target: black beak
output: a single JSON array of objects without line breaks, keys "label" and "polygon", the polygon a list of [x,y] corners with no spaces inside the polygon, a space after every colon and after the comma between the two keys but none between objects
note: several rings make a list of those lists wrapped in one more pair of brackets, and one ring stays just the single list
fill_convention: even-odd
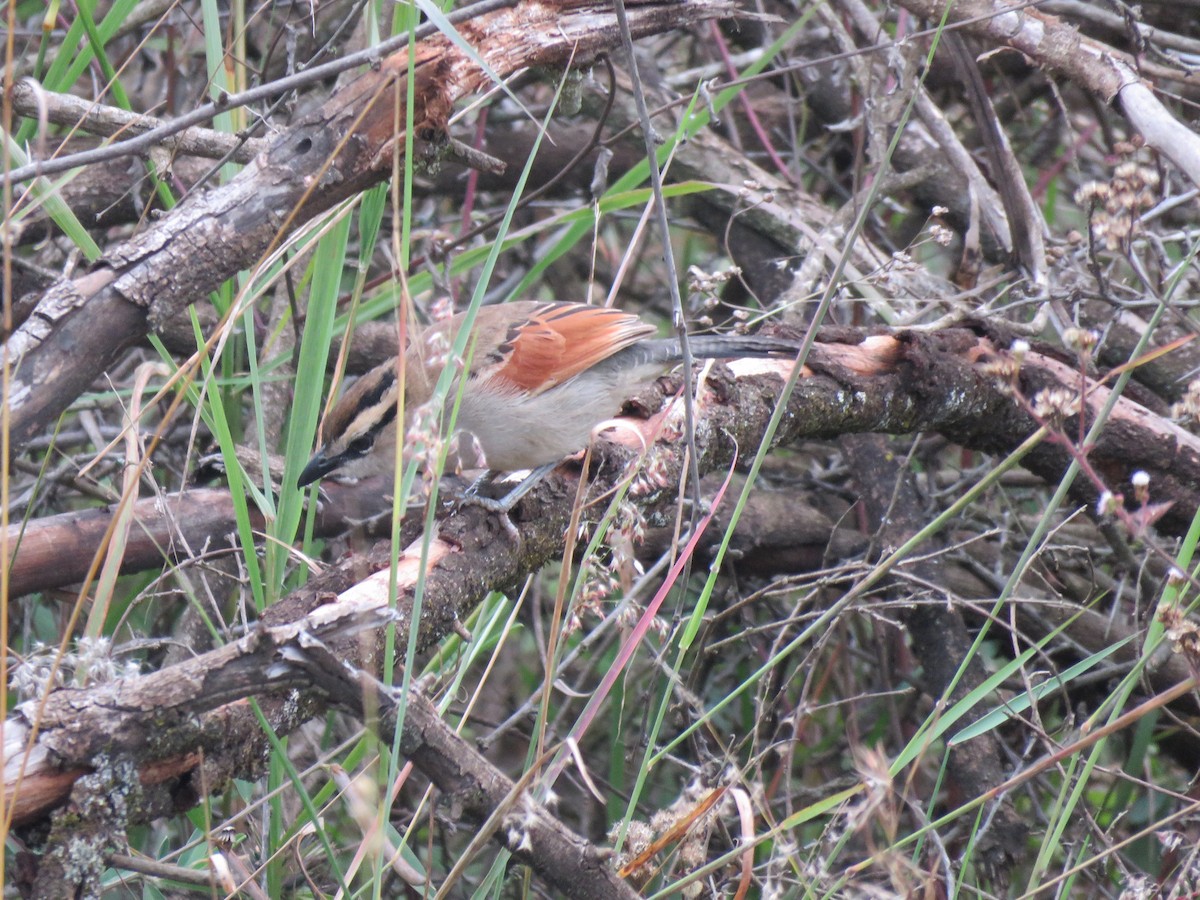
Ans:
[{"label": "black beak", "polygon": [[310,460],[300,474],[297,480],[297,485],[302,488],[316,481],[339,467],[342,461],[335,457],[331,459],[326,457],[323,452],[318,451]]}]

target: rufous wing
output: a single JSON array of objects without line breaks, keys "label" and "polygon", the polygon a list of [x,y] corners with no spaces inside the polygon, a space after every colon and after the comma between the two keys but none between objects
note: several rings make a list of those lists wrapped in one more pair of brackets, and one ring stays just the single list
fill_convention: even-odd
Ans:
[{"label": "rufous wing", "polygon": [[655,328],[632,314],[616,309],[572,303],[548,303],[537,306],[529,315],[511,324],[501,343],[488,354],[488,378],[504,387],[536,394],[566,381],[624,348],[655,333]]}]

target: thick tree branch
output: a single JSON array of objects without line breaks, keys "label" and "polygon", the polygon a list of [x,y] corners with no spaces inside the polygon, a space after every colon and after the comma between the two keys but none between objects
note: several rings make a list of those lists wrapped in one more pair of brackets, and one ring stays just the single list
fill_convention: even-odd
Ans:
[{"label": "thick tree branch", "polygon": [[[1005,341],[960,328],[930,333],[827,329],[815,346],[793,396],[780,442],[860,433],[910,434],[937,431],[965,447],[1003,455],[1018,446],[1038,425],[1026,408],[1039,392],[1051,388],[1077,395],[1084,386],[1094,414],[1108,397],[1108,388],[1086,379],[1058,357],[1031,350],[1023,357],[1018,384],[1021,402],[1004,383],[977,365],[997,357]],[[1175,503],[1156,526],[1165,533],[1181,534],[1190,524],[1190,511],[1200,504],[1200,439],[1125,397],[1087,458],[1106,481],[1102,486],[1081,480],[1075,487],[1077,500],[1088,505],[1105,489],[1121,494],[1135,470],[1150,473],[1152,501]],[[67,513],[10,528],[10,545],[18,547],[10,572],[10,589],[14,595],[81,581],[101,544],[112,513],[99,510]],[[202,489],[138,503],[134,519],[141,524],[131,536],[123,562],[125,572],[160,565],[165,547],[200,548],[235,531],[233,508],[225,491]],[[742,455],[760,443],[774,396],[756,376],[727,380],[717,376],[710,383],[723,400],[708,404],[703,447],[711,457],[705,468],[725,466],[740,446]],[[330,484],[317,525],[324,535],[378,514],[379,486]],[[1060,479],[1073,458],[1063,443],[1047,443],[1025,458],[1025,465],[1052,484]],[[560,510],[539,529],[533,514],[525,539],[558,552]],[[782,363],[743,361],[734,371],[784,374]],[[652,444],[658,422],[629,421],[629,430],[643,430]],[[653,450],[671,460],[678,449],[670,444]],[[535,492],[553,507],[565,497]],[[1065,426],[1075,433],[1077,419]]]}]

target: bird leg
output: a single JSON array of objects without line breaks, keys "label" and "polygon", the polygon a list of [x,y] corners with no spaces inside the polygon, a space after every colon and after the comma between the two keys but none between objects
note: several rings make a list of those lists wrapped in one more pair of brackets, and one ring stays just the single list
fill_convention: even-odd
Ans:
[{"label": "bird leg", "polygon": [[468,487],[463,498],[464,503],[480,507],[489,511],[503,514],[506,518],[516,504],[548,474],[558,466],[558,461],[541,465],[533,469],[514,487],[506,494],[498,499],[480,495],[479,490],[495,481],[501,473],[490,469],[486,471]]}]

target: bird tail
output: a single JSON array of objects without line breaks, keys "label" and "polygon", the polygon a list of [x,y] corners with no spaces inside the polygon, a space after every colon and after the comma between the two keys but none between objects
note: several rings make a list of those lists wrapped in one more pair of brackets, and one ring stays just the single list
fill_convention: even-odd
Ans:
[{"label": "bird tail", "polygon": [[[800,340],[754,335],[704,334],[689,336],[688,345],[693,359],[732,359],[748,357],[760,358],[767,357],[794,359],[802,346]],[[606,361],[614,369],[626,371],[645,367],[649,369],[669,367],[682,361],[683,353],[680,341],[673,337],[642,340],[620,350]]]},{"label": "bird tail", "polygon": [[[732,335],[706,334],[689,336],[688,345],[693,357],[704,359],[725,359],[747,357],[795,358],[802,343],[798,340],[756,335]],[[683,355],[678,340],[671,339],[675,352],[673,358],[678,359]]]}]

